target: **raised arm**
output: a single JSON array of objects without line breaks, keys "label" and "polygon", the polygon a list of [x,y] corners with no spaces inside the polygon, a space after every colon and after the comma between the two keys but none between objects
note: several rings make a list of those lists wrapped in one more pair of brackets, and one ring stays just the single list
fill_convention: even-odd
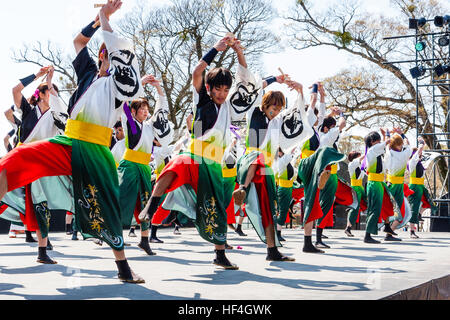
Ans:
[{"label": "raised arm", "polygon": [[7,120],[12,124],[14,124],[15,123],[13,110],[12,108],[8,108],[4,113]]},{"label": "raised arm", "polygon": [[152,75],[148,75],[142,78],[142,86],[149,84],[153,86],[157,89],[158,94],[158,98],[156,102],[154,113],[151,119],[153,129],[153,133],[156,138],[163,147],[168,146],[172,142],[173,138],[173,131],[168,118],[169,112],[169,107],[166,98],[158,80]]},{"label": "raised arm", "polygon": [[[100,18],[98,14],[94,21],[87,25],[76,37],[73,42],[75,49],[77,55],[86,47],[91,39],[95,33],[100,27],[93,28]],[[106,19],[109,20],[110,16],[119,9],[122,5],[122,1],[116,0],[108,1],[108,6],[112,6],[113,10],[106,11]]]},{"label": "raised arm", "polygon": [[14,103],[17,108],[20,109],[22,98],[23,97],[22,93],[23,89],[33,82],[34,80],[38,79],[47,73],[50,67],[44,67],[40,69],[38,73],[34,74],[20,80],[19,84],[18,84],[14,87],[12,91]]},{"label": "raised arm", "polygon": [[264,89],[273,83],[275,83],[276,82],[281,84],[286,82],[285,81],[290,77],[287,75],[283,75],[279,76],[274,76],[268,77],[264,79],[263,80],[263,89]]},{"label": "raised arm", "polygon": [[227,43],[230,41],[230,37],[227,36],[218,41],[214,46],[198,63],[193,72],[193,79],[192,81],[195,89],[199,94],[203,84],[203,74],[206,69],[212,62],[216,56],[220,51],[225,51],[228,47]]}]

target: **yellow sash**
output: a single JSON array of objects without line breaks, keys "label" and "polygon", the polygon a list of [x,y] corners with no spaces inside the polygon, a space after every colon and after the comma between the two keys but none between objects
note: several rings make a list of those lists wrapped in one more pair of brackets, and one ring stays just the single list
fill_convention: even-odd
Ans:
[{"label": "yellow sash", "polygon": [[83,141],[108,147],[110,147],[113,130],[109,128],[85,122],[74,120],[69,119],[67,122],[65,133],[67,137],[74,139]]},{"label": "yellow sash", "polygon": [[304,150],[302,150],[301,157],[303,159],[307,158],[314,154],[316,152],[311,150],[306,149]]},{"label": "yellow sash", "polygon": [[412,177],[410,177],[410,184],[420,185],[424,185],[425,179],[424,177],[420,178]]},{"label": "yellow sash", "polygon": [[222,147],[217,146],[209,142],[206,142],[195,139],[192,139],[189,149],[191,153],[196,155],[216,162],[220,164],[221,164],[223,159],[224,153],[224,148]]},{"label": "yellow sash", "polygon": [[292,180],[280,179],[279,178],[276,182],[278,186],[285,188],[289,188],[293,187],[293,185],[294,181]]},{"label": "yellow sash", "polygon": [[371,181],[380,182],[384,182],[385,177],[384,174],[373,173],[369,173],[368,180]]},{"label": "yellow sash", "polygon": [[351,179],[351,186],[355,187],[357,186],[361,186],[362,188],[363,184],[363,180],[361,179]]},{"label": "yellow sash", "polygon": [[404,182],[404,176],[400,177],[389,175],[387,177],[387,181],[391,183],[392,184],[403,184]]},{"label": "yellow sash", "polygon": [[237,175],[237,169],[236,167],[231,169],[225,168],[222,169],[223,177],[224,178],[229,178],[236,177]]},{"label": "yellow sash", "polygon": [[123,159],[128,161],[145,165],[149,165],[149,164],[151,160],[151,154],[143,152],[135,151],[127,148],[124,154]]},{"label": "yellow sash", "polygon": [[337,164],[333,164],[332,166],[331,164],[331,174],[337,174],[338,170],[338,166]]}]

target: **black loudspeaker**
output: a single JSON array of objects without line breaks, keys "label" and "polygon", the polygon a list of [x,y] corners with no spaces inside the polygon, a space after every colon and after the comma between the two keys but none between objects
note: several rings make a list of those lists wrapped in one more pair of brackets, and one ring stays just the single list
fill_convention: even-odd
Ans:
[{"label": "black loudspeaker", "polygon": [[[439,211],[439,216],[443,218],[431,218],[430,227],[430,231],[433,232],[450,232],[450,224],[449,207],[448,203],[441,203]],[[449,199],[449,194],[445,195],[440,199]]]}]

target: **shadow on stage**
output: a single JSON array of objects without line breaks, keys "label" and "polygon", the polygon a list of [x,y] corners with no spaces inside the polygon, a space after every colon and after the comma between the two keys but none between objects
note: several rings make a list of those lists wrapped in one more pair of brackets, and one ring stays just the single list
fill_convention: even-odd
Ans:
[{"label": "shadow on stage", "polygon": [[276,284],[295,289],[322,290],[326,289],[329,290],[335,287],[340,289],[337,291],[370,291],[366,283],[337,281],[319,281],[321,280],[283,278],[271,277],[254,274],[246,271],[233,271],[233,277],[228,276],[230,271],[222,270],[216,270],[213,274],[196,275],[194,276],[203,279],[191,280],[182,278],[163,280],[166,281],[177,281],[193,283],[198,283],[216,286],[217,285],[238,285],[244,282],[258,282],[264,284]]}]

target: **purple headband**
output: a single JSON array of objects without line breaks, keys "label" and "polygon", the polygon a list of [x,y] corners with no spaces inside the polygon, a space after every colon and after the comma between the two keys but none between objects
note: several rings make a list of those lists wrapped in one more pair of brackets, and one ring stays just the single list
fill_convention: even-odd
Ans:
[{"label": "purple headband", "polygon": [[125,101],[124,106],[124,111],[127,117],[128,123],[130,124],[132,132],[134,135],[137,134],[137,130],[136,125],[132,116],[130,108],[129,108],[127,103]]}]

